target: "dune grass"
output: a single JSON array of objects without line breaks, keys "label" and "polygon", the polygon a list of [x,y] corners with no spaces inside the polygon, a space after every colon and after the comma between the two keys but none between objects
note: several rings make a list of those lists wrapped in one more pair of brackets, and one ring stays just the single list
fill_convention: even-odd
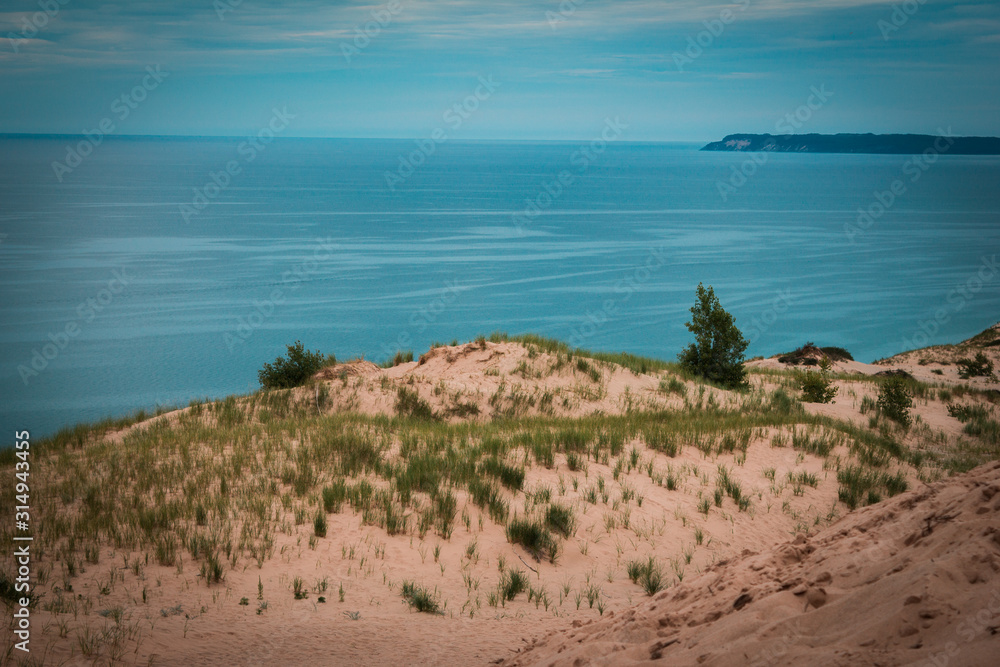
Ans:
[{"label": "dune grass", "polygon": [[436,598],[431,592],[420,586],[410,581],[404,581],[401,586],[401,595],[409,607],[419,612],[434,614],[441,614],[440,606]]},{"label": "dune grass", "polygon": [[[95,441],[107,426],[55,437],[38,449],[53,457],[56,471],[51,506],[43,509],[53,549],[68,559],[88,537],[98,536],[119,548],[152,551],[162,563],[177,559],[180,545],[197,561],[218,552],[220,563],[231,567],[243,557],[259,563],[272,555],[276,527],[273,518],[283,493],[289,492],[293,504],[312,501],[312,511],[340,512],[346,504],[367,522],[397,534],[419,526],[405,517],[420,497],[431,497],[432,525],[446,535],[457,511],[448,489],[461,489],[496,522],[506,522],[511,494],[522,493],[526,462],[540,446],[576,460],[576,465],[623,455],[625,443],[636,438],[669,455],[687,443],[709,456],[744,450],[753,433],[772,427],[794,427],[793,447],[826,456],[838,443],[848,442],[859,452],[885,453],[869,457],[906,459],[906,449],[882,435],[781,407],[783,402],[766,395],[745,402],[740,411],[695,405],[676,411],[587,416],[582,418],[529,417],[511,421],[450,424],[414,416],[392,418],[352,414],[316,415],[308,401],[296,402],[289,392],[261,392],[247,397],[200,405],[172,422],[160,422],[128,434],[120,444]],[[514,540],[524,539],[535,553],[548,554],[552,547],[543,536],[572,530],[568,515],[553,507],[538,534],[519,523],[510,534]],[[730,481],[723,491],[738,504],[743,500],[742,490]],[[400,454],[391,460],[385,455],[401,437]],[[61,534],[78,537],[74,542],[56,537]]]},{"label": "dune grass", "polygon": [[[620,366],[636,374],[643,374],[661,371],[681,372],[679,364],[622,352],[615,353],[595,351],[572,347],[561,341],[532,334],[509,335],[505,332],[494,332],[487,339],[493,343],[508,342],[517,343],[527,346],[532,346],[553,355],[564,355],[570,359],[577,358],[577,364],[582,358]],[[590,374],[590,364],[577,368],[581,371]]]},{"label": "dune grass", "polygon": [[626,570],[628,575],[632,582],[641,586],[649,597],[666,587],[666,582],[662,564],[652,556],[645,560],[635,560],[628,562]]},{"label": "dune grass", "polygon": [[547,558],[550,562],[555,563],[558,556],[559,548],[558,542],[542,522],[521,517],[514,517],[508,524],[506,528],[507,539],[513,544],[520,544],[531,555],[537,560]]}]

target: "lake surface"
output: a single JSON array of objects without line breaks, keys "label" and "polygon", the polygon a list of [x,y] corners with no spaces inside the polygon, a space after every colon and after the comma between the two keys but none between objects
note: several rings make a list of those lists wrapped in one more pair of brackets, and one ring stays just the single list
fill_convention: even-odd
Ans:
[{"label": "lake surface", "polygon": [[[343,359],[359,355],[379,362],[400,348],[422,352],[434,341],[466,340],[490,331],[533,332],[570,341],[577,346],[672,358],[691,340],[685,326],[698,281],[710,284],[752,343],[748,355],[774,355],[808,342],[845,347],[866,362],[913,347],[961,340],[1000,320],[1000,276],[992,258],[1000,249],[1000,158],[942,155],[930,164],[907,156],[779,154],[700,153],[696,146],[613,142],[603,148],[582,142],[524,143],[445,143],[426,156],[410,141],[280,139],[257,147],[235,139],[107,139],[69,171],[52,169],[79,137],[7,138],[0,138],[0,417],[4,433],[27,428],[38,438],[66,425],[154,406],[255,390],[257,369],[295,340]],[[859,207],[877,214],[859,225]]]}]

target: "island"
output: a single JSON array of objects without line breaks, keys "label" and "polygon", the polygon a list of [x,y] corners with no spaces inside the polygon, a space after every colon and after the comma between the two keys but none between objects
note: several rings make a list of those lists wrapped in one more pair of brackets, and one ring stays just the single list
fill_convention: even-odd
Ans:
[{"label": "island", "polygon": [[700,150],[707,151],[780,152],[845,153],[872,154],[919,154],[928,151],[959,155],[1000,155],[1000,137],[962,137],[946,135],[890,134],[870,134],[794,134],[782,135],[760,134],[732,134],[719,141],[709,143]]}]

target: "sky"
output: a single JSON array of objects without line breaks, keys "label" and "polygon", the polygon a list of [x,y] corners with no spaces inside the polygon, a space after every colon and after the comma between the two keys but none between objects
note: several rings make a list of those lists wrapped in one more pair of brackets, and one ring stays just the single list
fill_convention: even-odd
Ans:
[{"label": "sky", "polygon": [[79,133],[107,128],[114,134],[212,135],[244,136],[264,129],[279,111],[289,119],[286,136],[420,138],[440,129],[465,140],[563,140],[589,138],[611,118],[628,124],[631,141],[710,141],[735,132],[775,132],[784,118],[798,132],[896,132],[1000,135],[1000,4],[994,1],[910,0],[900,3],[866,0],[737,0],[731,3],[636,0],[392,0],[380,3],[322,1],[216,0],[4,0],[0,23],[0,133]]}]

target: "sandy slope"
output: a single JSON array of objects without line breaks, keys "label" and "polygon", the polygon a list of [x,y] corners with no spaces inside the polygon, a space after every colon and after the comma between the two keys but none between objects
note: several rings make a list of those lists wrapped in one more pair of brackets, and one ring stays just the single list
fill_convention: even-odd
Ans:
[{"label": "sandy slope", "polygon": [[[819,458],[757,440],[748,448],[745,465],[738,466],[730,454],[706,460],[694,447],[671,459],[643,449],[643,459],[654,458],[661,473],[669,466],[684,473],[675,491],[657,485],[640,469],[623,475],[621,480],[643,497],[642,505],[629,504],[629,527],[606,525],[621,488],[612,478],[611,466],[591,462],[586,474],[570,472],[561,456],[554,469],[529,468],[525,489],[550,487],[555,499],[575,507],[579,525],[556,564],[535,561],[507,541],[502,528],[488,519],[459,492],[460,508],[472,514],[471,528],[459,524],[449,541],[430,534],[423,540],[411,534],[390,536],[349,511],[330,515],[329,535],[310,548],[311,525],[288,526],[289,534],[279,534],[275,557],[260,567],[248,562],[226,573],[224,584],[208,587],[198,575],[198,564],[185,554],[182,569],[146,564],[138,577],[125,565],[143,557],[105,546],[98,564],[84,563],[68,597],[81,596],[77,614],[37,612],[37,645],[48,650],[47,664],[83,665],[104,664],[111,652],[106,645],[97,655],[81,656],[78,636],[125,629],[131,634],[123,664],[186,665],[372,665],[395,664],[446,665],[485,664],[524,644],[523,640],[574,621],[586,621],[627,609],[646,596],[625,574],[627,561],[655,556],[664,562],[670,582],[678,579],[669,562],[675,561],[681,575],[693,576],[714,562],[735,556],[745,549],[761,550],[826,516],[835,503],[838,483]],[[699,475],[712,475],[717,465],[727,465],[748,491],[762,493],[750,512],[739,512],[730,499],[704,516],[697,510],[698,496],[706,488]],[[521,596],[501,607],[489,607],[486,599],[499,580],[499,561],[528,572],[532,586],[547,591],[549,609]],[[434,589],[447,608],[444,617],[415,613],[403,604],[398,588],[407,579]],[[786,485],[775,495],[761,472],[775,467],[779,481],[790,471],[813,473],[821,479],[817,488],[805,487],[798,496]],[[607,480],[611,499],[594,505],[582,500],[583,492],[601,478]],[[306,600],[293,599],[292,579],[301,576],[310,592]],[[52,577],[45,591],[49,601],[60,596],[61,578]],[[267,610],[256,615],[258,577],[263,586]],[[584,593],[591,582],[600,590],[595,606],[589,605]],[[121,624],[100,614],[119,607],[124,610]],[[113,574],[118,577],[110,594],[99,592]],[[320,580],[326,580],[325,603],[318,603]],[[466,590],[465,574],[477,582],[475,591]],[[470,543],[476,542],[476,558],[465,555]],[[704,544],[696,545],[695,529],[703,531]],[[560,476],[566,481],[565,496],[558,491]],[[574,476],[580,481],[579,492],[569,486]],[[344,585],[345,601],[339,601],[339,586]],[[66,638],[59,637],[61,623],[66,626]]]},{"label": "sandy slope", "polygon": [[711,665],[849,665],[872,664],[996,665],[1000,648],[1000,463],[991,463],[966,474],[913,490],[884,503],[854,512],[810,538],[802,537],[759,554],[747,553],[730,562],[715,564],[699,577],[663,592],[632,610],[545,637],[504,665],[628,665],[632,664]]}]

